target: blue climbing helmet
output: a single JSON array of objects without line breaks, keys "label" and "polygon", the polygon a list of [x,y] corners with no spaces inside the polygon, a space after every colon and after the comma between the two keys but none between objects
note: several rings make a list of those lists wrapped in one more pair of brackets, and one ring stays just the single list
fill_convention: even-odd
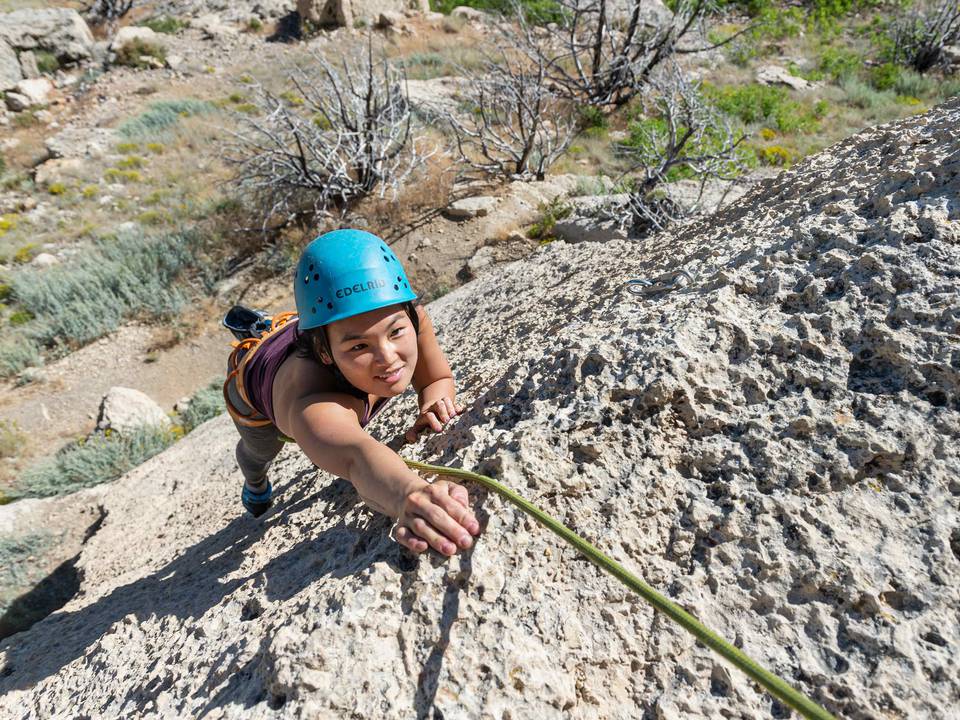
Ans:
[{"label": "blue climbing helmet", "polygon": [[325,233],[308,244],[298,262],[294,288],[300,330],[312,329],[342,319],[394,304],[416,300],[400,261],[384,241],[371,233],[353,229],[344,229]]}]

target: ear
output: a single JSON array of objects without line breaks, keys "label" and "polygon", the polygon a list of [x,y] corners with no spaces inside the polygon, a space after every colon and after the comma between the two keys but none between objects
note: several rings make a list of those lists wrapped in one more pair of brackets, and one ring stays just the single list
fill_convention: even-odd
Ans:
[{"label": "ear", "polygon": [[327,365],[333,365],[333,361],[331,357],[325,352],[321,350],[319,352],[319,356],[322,362]]}]

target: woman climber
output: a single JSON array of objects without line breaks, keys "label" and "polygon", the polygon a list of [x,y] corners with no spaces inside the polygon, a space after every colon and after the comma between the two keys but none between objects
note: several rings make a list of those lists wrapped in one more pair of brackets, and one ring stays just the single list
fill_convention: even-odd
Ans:
[{"label": "woman climber", "polygon": [[396,539],[417,554],[431,547],[447,556],[470,547],[479,530],[465,487],[442,479],[427,484],[393,451],[362,430],[389,399],[401,394],[411,382],[418,395],[419,415],[405,436],[411,443],[422,430],[439,431],[464,409],[456,402],[453,374],[438,344],[429,316],[418,304],[398,257],[379,237],[360,230],[337,230],[318,237],[305,248],[298,262],[294,286],[297,312],[276,316],[268,334],[240,341],[232,355],[223,394],[240,435],[235,454],[245,480],[241,498],[246,510],[258,517],[272,505],[272,487],[266,476],[267,468],[283,446],[282,435],[294,439],[315,466],[349,480],[369,507],[397,519]]}]

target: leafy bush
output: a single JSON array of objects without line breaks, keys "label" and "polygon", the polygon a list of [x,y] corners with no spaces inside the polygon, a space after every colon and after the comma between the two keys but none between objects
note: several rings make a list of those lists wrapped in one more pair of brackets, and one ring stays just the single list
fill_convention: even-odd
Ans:
[{"label": "leafy bush", "polygon": [[784,88],[754,84],[739,86],[725,86],[717,87],[704,84],[704,94],[715,104],[718,109],[748,125],[766,121],[771,122],[782,132],[810,132],[816,129],[820,120],[828,109],[827,101],[819,101],[812,106],[792,100]]},{"label": "leafy bush", "polygon": [[147,27],[157,33],[168,34],[174,34],[189,25],[189,23],[174,17],[166,15],[161,16],[144,21],[140,25]]},{"label": "leafy bush", "polygon": [[42,361],[39,345],[36,341],[28,337],[15,337],[8,334],[0,340],[0,377],[9,378],[26,368],[39,365]]},{"label": "leafy bush", "polygon": [[53,347],[58,344],[82,345],[113,330],[125,319],[140,314],[158,318],[171,317],[185,302],[184,293],[176,287],[176,282],[186,269],[196,265],[200,258],[202,239],[196,234],[174,234],[158,237],[147,237],[131,232],[114,240],[98,240],[88,252],[75,256],[75,260],[41,270],[27,268],[11,276],[10,283],[20,306],[31,311],[37,318],[23,328],[24,338],[37,344]]},{"label": "leafy bush", "polygon": [[846,104],[863,109],[871,109],[891,104],[896,101],[894,94],[888,91],[878,91],[868,84],[856,78],[849,78],[840,84],[846,96]]},{"label": "leafy bush", "polygon": [[54,456],[29,467],[21,474],[12,493],[12,497],[48,497],[68,493],[114,480],[165,449],[176,440],[177,434],[171,429],[148,426],[125,434],[115,433],[97,434],[69,444]]},{"label": "leafy bush", "polygon": [[108,168],[104,173],[104,179],[111,181],[119,181],[124,183],[133,182],[139,182],[142,180],[142,176],[138,171],[132,170],[123,170],[116,168]]},{"label": "leafy bush", "polygon": [[17,217],[11,213],[7,215],[0,215],[0,238],[10,230],[15,228],[17,224]]},{"label": "leafy bush", "polygon": [[794,162],[797,156],[796,152],[788,148],[778,145],[757,148],[756,151],[758,158],[763,164],[773,166],[789,166]]},{"label": "leafy bush", "polygon": [[900,77],[900,69],[895,63],[885,63],[871,69],[870,74],[870,82],[873,87],[881,91],[893,89],[898,84]]},{"label": "leafy bush", "polygon": [[180,415],[180,423],[187,434],[206,421],[221,414],[225,409],[222,389],[224,378],[219,378],[197,392],[192,396],[186,409]]},{"label": "leafy bush", "polygon": [[141,69],[151,67],[150,58],[161,62],[166,61],[166,47],[138,38],[133,38],[119,49],[116,54],[115,64]]},{"label": "leafy bush", "polygon": [[554,239],[553,232],[557,222],[569,216],[573,211],[573,207],[563,201],[559,196],[547,203],[539,205],[540,218],[527,230],[527,236],[542,243],[548,242]]},{"label": "leafy bush", "polygon": [[139,143],[131,142],[124,142],[118,144],[115,149],[119,153],[124,155],[137,152],[140,147]]},{"label": "leafy bush", "polygon": [[[456,7],[464,6],[494,14],[510,15],[514,9],[514,4],[512,0],[430,0],[431,10],[449,15]],[[551,0],[520,0],[520,4],[529,18],[538,23],[558,22],[561,18],[562,7]]]},{"label": "leafy bush", "polygon": [[67,187],[63,183],[55,182],[48,185],[47,190],[51,195],[62,195],[67,192]]},{"label": "leafy bush", "polygon": [[38,70],[42,73],[47,74],[53,74],[60,68],[60,64],[55,54],[44,50],[38,50],[34,53]]},{"label": "leafy bush", "polygon": [[840,81],[846,78],[854,76],[863,64],[863,58],[857,53],[843,48],[827,47],[820,56],[817,69],[824,75],[835,81]]},{"label": "leafy bush", "polygon": [[34,243],[28,243],[17,250],[14,254],[13,261],[18,264],[25,264],[30,262],[37,253],[39,247]]},{"label": "leafy bush", "polygon": [[215,111],[215,106],[208,102],[199,100],[186,99],[184,100],[171,100],[152,103],[144,113],[121,124],[118,129],[119,134],[127,138],[138,138],[156,135],[173,127],[181,118],[201,115]]},{"label": "leafy bush", "polygon": [[26,442],[26,437],[15,421],[0,420],[0,458],[9,458],[17,456],[19,454]]}]

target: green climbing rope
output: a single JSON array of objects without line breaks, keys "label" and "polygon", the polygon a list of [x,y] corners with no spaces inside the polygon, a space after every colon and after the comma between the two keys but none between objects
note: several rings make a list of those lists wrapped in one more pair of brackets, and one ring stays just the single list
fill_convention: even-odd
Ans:
[{"label": "green climbing rope", "polygon": [[837,720],[831,714],[777,676],[763,668],[741,651],[702,624],[698,620],[635,576],[584,539],[513,491],[492,478],[464,470],[431,465],[405,459],[406,464],[411,468],[439,475],[446,475],[475,482],[495,492],[522,510],[575,547],[596,565],[615,576],[657,609],[681,625],[703,643],[717,652],[763,686],[772,694],[793,708],[804,717],[816,720]]}]

